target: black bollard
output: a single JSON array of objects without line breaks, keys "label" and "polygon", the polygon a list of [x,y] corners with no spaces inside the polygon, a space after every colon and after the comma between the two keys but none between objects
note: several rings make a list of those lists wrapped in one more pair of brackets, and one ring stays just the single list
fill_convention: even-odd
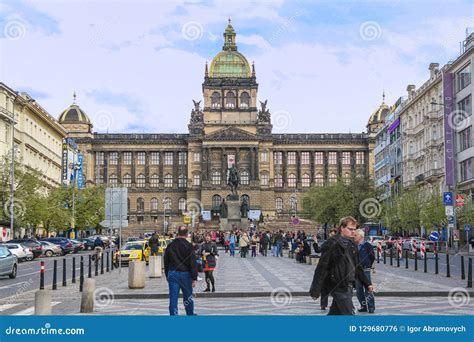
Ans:
[{"label": "black bollard", "polygon": [[424,256],[424,273],[427,273],[427,254],[425,251]]},{"label": "black bollard", "polygon": [[385,265],[386,263],[386,249],[383,249],[383,259]]},{"label": "black bollard", "polygon": [[98,276],[99,273],[98,272],[99,259],[96,253],[94,264],[95,262],[95,274],[93,275]]},{"label": "black bollard", "polygon": [[57,260],[54,260],[53,267],[53,277],[52,290],[56,290],[57,288]]},{"label": "black bollard", "polygon": [[377,263],[380,263],[380,253],[378,249],[377,250]]},{"label": "black bollard", "polygon": [[73,257],[72,260],[72,283],[76,283],[76,266],[75,257]]},{"label": "black bollard", "polygon": [[66,275],[66,258],[64,258],[63,261],[63,271],[62,284],[63,288],[65,286],[67,286]]},{"label": "black bollard", "polygon": [[472,258],[469,258],[468,263],[468,275],[467,288],[472,288]]},{"label": "black bollard", "polygon": [[79,289],[81,293],[83,289],[84,277],[84,263],[83,256],[81,256],[80,265],[80,284]]},{"label": "black bollard", "polygon": [[99,273],[104,274],[104,254],[102,251],[101,256],[101,272]]},{"label": "black bollard", "polygon": [[393,266],[393,248],[390,248],[390,265]]},{"label": "black bollard", "polygon": [[409,251],[407,250],[405,250],[405,268],[408,269],[409,267]]},{"label": "black bollard", "polygon": [[114,269],[114,252],[112,248],[111,253],[111,271],[115,270]]},{"label": "black bollard", "polygon": [[465,272],[464,257],[465,256],[461,255],[461,279],[463,279],[464,281],[465,277]]},{"label": "black bollard", "polygon": [[41,261],[40,264],[40,290],[44,290],[44,272],[45,268],[44,265],[44,261]]},{"label": "black bollard", "polygon": [[450,277],[450,270],[449,255],[448,251],[446,251],[446,261],[447,267],[446,265],[447,269],[446,272],[447,272],[446,276],[449,277]]},{"label": "black bollard", "polygon": [[92,260],[90,253],[89,255],[88,258],[89,256],[88,272],[88,278],[91,278],[92,276],[91,268]]},{"label": "black bollard", "polygon": [[417,255],[417,251],[415,251],[414,254],[415,267],[415,271],[419,270],[418,269]]},{"label": "black bollard", "polygon": [[436,249],[435,254],[435,274],[439,274],[439,259],[438,252]]},{"label": "black bollard", "polygon": [[400,255],[398,251],[398,247],[396,251],[397,255],[397,267],[400,267]]},{"label": "black bollard", "polygon": [[107,251],[106,254],[106,272],[109,272],[109,251]]}]

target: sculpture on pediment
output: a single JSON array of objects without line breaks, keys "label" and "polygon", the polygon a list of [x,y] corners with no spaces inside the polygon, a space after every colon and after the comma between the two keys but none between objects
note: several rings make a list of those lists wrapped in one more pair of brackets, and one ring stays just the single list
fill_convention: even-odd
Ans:
[{"label": "sculpture on pediment", "polygon": [[190,123],[193,124],[198,123],[202,123],[203,121],[203,113],[201,109],[200,110],[200,105],[201,101],[197,101],[193,100],[194,106],[194,107],[191,113],[191,118]]},{"label": "sculpture on pediment", "polygon": [[258,113],[257,120],[258,123],[270,123],[270,117],[271,115],[268,109],[267,108],[267,104],[268,100],[263,101],[265,102],[260,101],[261,107],[261,108]]}]

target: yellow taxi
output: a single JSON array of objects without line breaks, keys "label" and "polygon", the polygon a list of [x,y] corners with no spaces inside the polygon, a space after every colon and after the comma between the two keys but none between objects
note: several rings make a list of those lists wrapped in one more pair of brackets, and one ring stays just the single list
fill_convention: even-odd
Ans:
[{"label": "yellow taxi", "polygon": [[150,254],[150,248],[146,240],[140,240],[136,241],[130,241],[125,244],[120,251],[115,252],[115,263],[118,264],[120,260],[122,264],[127,264],[132,261],[144,261],[148,262]]}]

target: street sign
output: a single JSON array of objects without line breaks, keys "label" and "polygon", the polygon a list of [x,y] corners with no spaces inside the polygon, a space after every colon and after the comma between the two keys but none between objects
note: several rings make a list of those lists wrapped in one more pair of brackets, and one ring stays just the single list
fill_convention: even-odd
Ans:
[{"label": "street sign", "polygon": [[435,242],[439,240],[439,236],[440,237],[438,232],[434,231],[433,233],[432,231],[429,237],[430,241],[434,241]]},{"label": "street sign", "polygon": [[453,224],[454,224],[454,216],[448,216],[448,223]]},{"label": "street sign", "polygon": [[462,207],[462,205],[463,207],[465,203],[464,200],[464,196],[465,195],[460,194],[456,195],[456,206]]},{"label": "street sign", "polygon": [[120,226],[123,228],[128,227],[128,222],[127,218],[128,214],[128,204],[127,206],[128,198],[128,188],[118,188],[106,188],[105,195],[105,220],[101,222],[101,225],[108,228],[120,228]]},{"label": "street sign", "polygon": [[445,212],[446,216],[452,216],[454,215],[454,211],[453,206],[446,206],[445,208]]},{"label": "street sign", "polygon": [[100,224],[102,227],[116,229],[121,227],[124,228],[128,227],[128,220],[121,220],[123,221],[117,220],[106,220],[108,219],[101,221]]},{"label": "street sign", "polygon": [[460,233],[458,229],[454,229],[456,230],[453,230],[453,240],[455,241],[459,241],[460,237]]},{"label": "street sign", "polygon": [[184,215],[183,218],[183,223],[186,224],[190,224],[192,221],[192,217],[187,215]]},{"label": "street sign", "polygon": [[453,196],[452,192],[444,192],[444,205],[447,206],[452,206],[453,204]]},{"label": "street sign", "polygon": [[471,225],[469,224],[464,224],[464,231],[467,232],[471,231]]},{"label": "street sign", "polygon": [[454,224],[452,223],[448,223],[448,228],[454,228]]}]

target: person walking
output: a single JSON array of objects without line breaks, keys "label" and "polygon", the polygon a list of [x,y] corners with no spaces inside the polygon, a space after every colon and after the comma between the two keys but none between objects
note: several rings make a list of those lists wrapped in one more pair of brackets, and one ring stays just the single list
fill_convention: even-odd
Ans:
[{"label": "person walking", "polygon": [[234,232],[231,232],[229,238],[229,246],[230,256],[234,257],[235,255],[235,250],[236,240],[237,240],[236,236]]},{"label": "person walking", "polygon": [[267,255],[268,250],[268,246],[270,242],[270,240],[267,232],[264,232],[260,240],[261,247],[262,253],[262,255],[266,257]]},{"label": "person walking", "polygon": [[274,256],[279,257],[284,255],[282,253],[283,239],[282,231],[281,233],[280,231],[275,234],[275,252]]},{"label": "person walking", "polygon": [[309,291],[312,298],[317,300],[321,295],[321,290],[323,286],[327,286],[331,291],[333,299],[328,315],[354,315],[354,310],[352,300],[353,290],[356,280],[361,281],[363,285],[367,287],[368,292],[373,292],[373,287],[371,282],[365,275],[362,267],[359,261],[359,254],[356,246],[354,242],[354,237],[358,224],[357,220],[349,216],[341,219],[339,225],[340,229],[340,233],[328,240],[327,250],[321,256],[319,263],[315,270],[312,283]]},{"label": "person walking", "polygon": [[203,292],[211,292],[211,284],[212,286],[212,292],[215,292],[215,281],[213,273],[215,269],[216,265],[216,260],[218,256],[218,252],[216,242],[212,241],[212,235],[208,233],[205,236],[205,242],[201,246],[201,251],[202,259],[204,264],[203,269],[205,276],[207,287]]},{"label": "person walking", "polygon": [[159,243],[159,239],[157,238],[155,233],[152,233],[152,234],[148,242],[150,247],[150,256],[157,256],[158,254]]},{"label": "person walking", "polygon": [[[329,296],[330,292],[330,288],[327,286],[322,285],[324,286],[321,289],[321,297],[320,304],[321,310],[325,310],[328,306]],[[321,255],[327,250],[328,246],[328,240],[325,240],[319,248]],[[338,228],[331,228],[329,234],[329,238],[335,237],[338,232]]]},{"label": "person walking", "polygon": [[240,252],[241,258],[246,258],[247,253],[249,246],[249,239],[247,235],[247,233],[242,233],[244,234],[240,237],[239,242]]},{"label": "person walking", "polygon": [[165,274],[169,287],[169,309],[170,315],[178,315],[178,301],[180,290],[183,292],[183,302],[187,315],[194,315],[194,303],[192,289],[196,286],[198,275],[196,258],[192,244],[187,241],[188,231],[187,227],[179,227],[176,238],[165,248],[164,261]]},{"label": "person walking", "polygon": [[226,254],[229,250],[230,239],[230,235],[229,232],[226,232],[224,240],[224,246],[225,252]]},{"label": "person walking", "polygon": [[259,242],[259,239],[256,233],[254,234],[253,235],[251,241],[251,257],[255,258],[257,255],[257,246]]},{"label": "person walking", "polygon": [[[362,266],[365,275],[370,282],[371,278],[371,269],[373,264],[375,260],[375,256],[374,252],[373,247],[369,242],[364,240],[365,234],[362,229],[357,229],[354,240],[358,247],[359,255],[359,259]],[[358,310],[358,312],[362,312],[375,313],[375,302],[373,293],[368,291],[368,290],[361,281],[357,280],[356,283],[356,291],[357,297],[361,306]]]}]

